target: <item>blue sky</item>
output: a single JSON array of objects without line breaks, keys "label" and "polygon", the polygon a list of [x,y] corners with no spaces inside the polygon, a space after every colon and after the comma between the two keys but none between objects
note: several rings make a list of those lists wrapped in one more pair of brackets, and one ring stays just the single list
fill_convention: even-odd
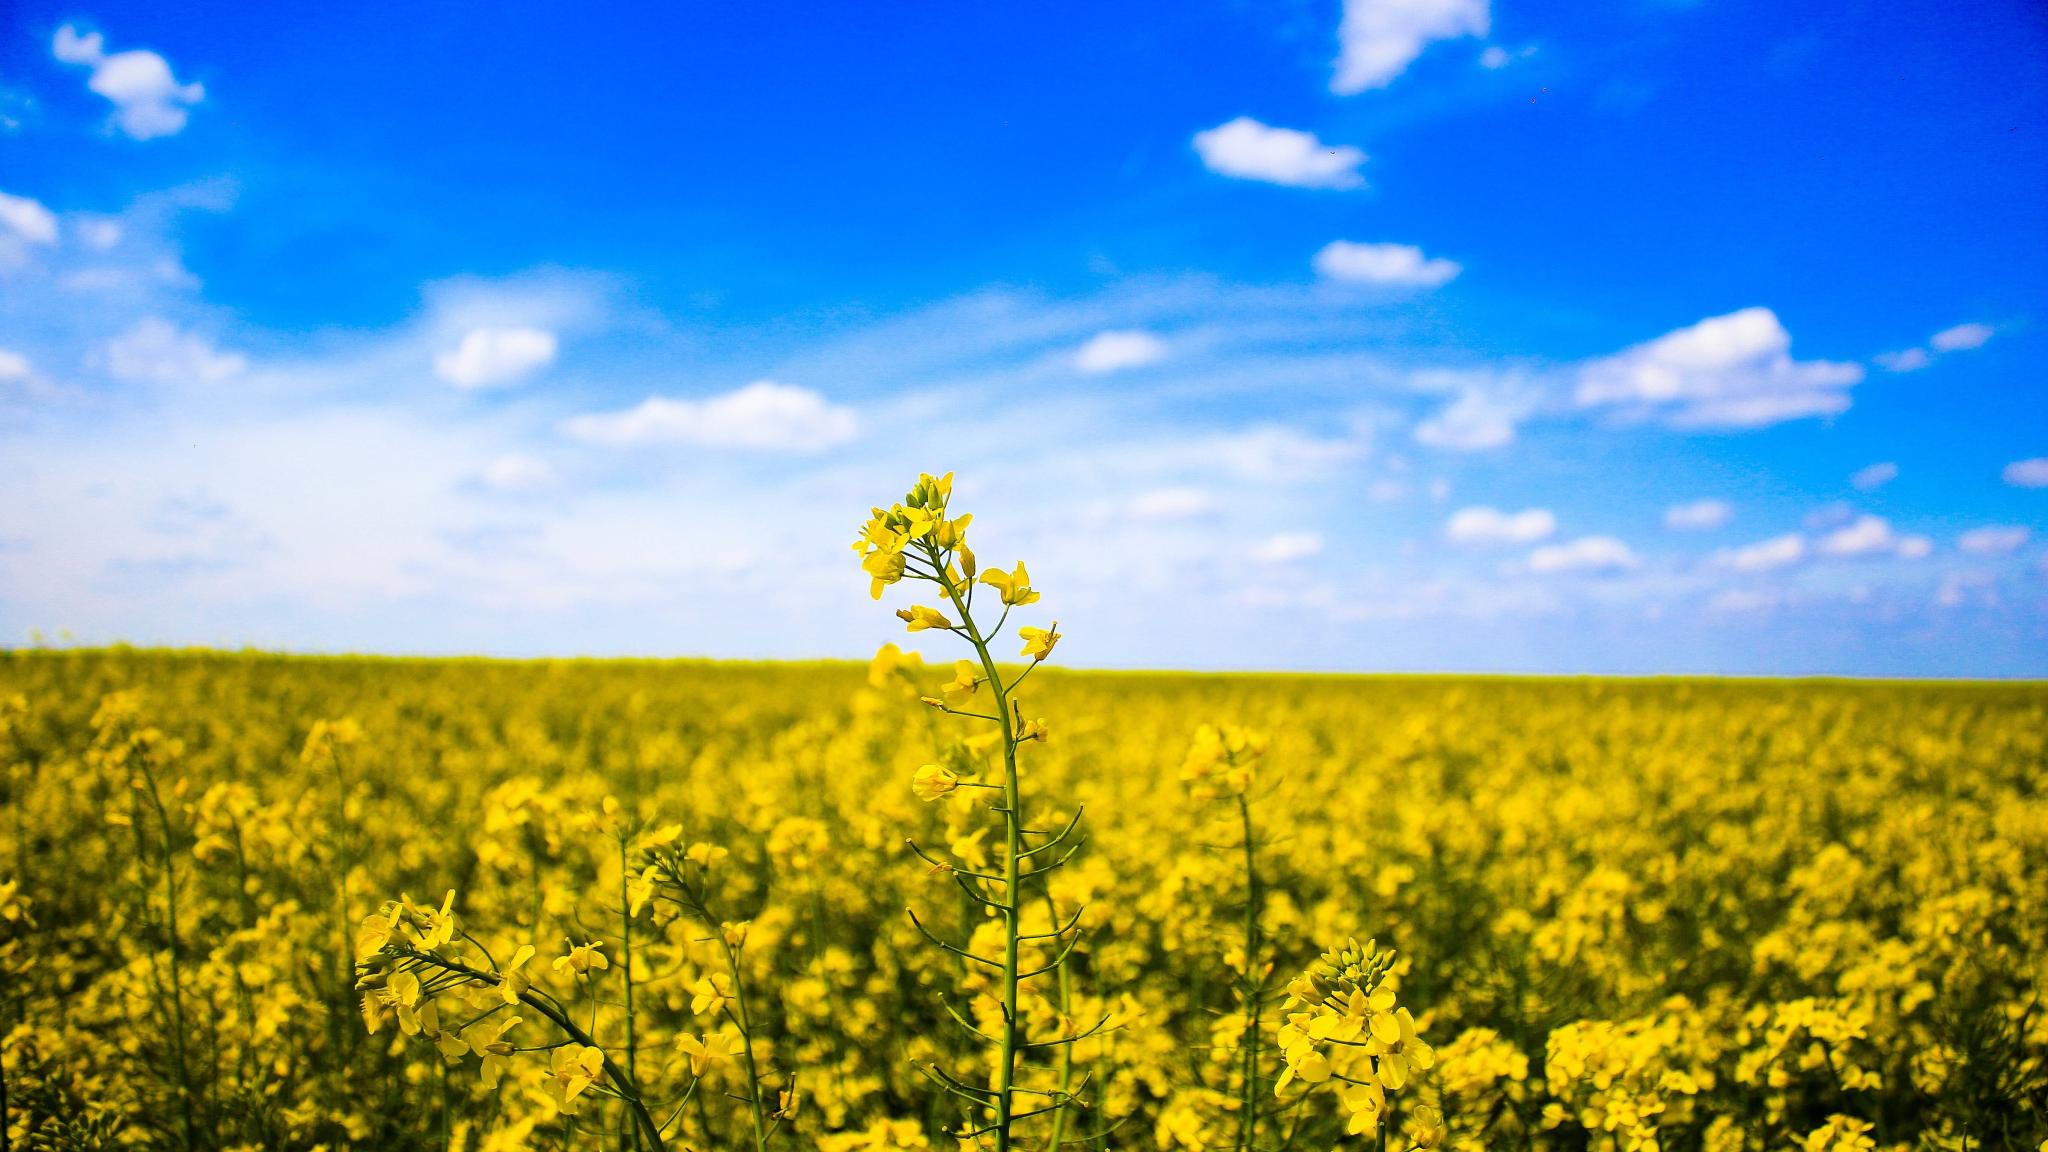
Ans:
[{"label": "blue sky", "polygon": [[2048,676],[2048,406],[2040,364],[2048,299],[2048,23],[2034,4],[1443,0],[1257,5],[651,6],[590,13],[524,4],[413,6],[54,5],[22,0],[0,11],[0,643],[31,636],[328,651],[861,656],[895,633],[846,549],[864,512],[925,470],[955,469],[985,562],[1029,561],[1071,663],[1100,666]]}]

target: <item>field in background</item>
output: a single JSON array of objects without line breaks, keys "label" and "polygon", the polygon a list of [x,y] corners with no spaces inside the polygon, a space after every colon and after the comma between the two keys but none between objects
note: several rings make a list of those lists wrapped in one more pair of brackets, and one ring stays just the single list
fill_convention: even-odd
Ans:
[{"label": "field in background", "polygon": [[[1045,668],[1023,690],[1026,714],[1051,720],[1023,778],[1048,823],[1085,804],[1090,844],[1055,882],[1090,927],[1065,1015],[1120,1025],[1075,1049],[1093,1109],[1076,1133],[1101,1148],[1232,1147],[1237,1068],[1231,979],[1244,899],[1235,808],[1191,799],[1177,776],[1198,723],[1244,723],[1270,735],[1255,794],[1267,937],[1280,981],[1346,935],[1399,949],[1401,993],[1439,1059],[1401,1100],[1442,1110],[1451,1147],[1619,1147],[1646,1131],[1668,1148],[2038,1147],[2043,1139],[2048,1028],[2040,1004],[2048,937],[2048,686],[1093,674]],[[356,923],[402,892],[436,906],[451,888],[464,924],[501,955],[537,945],[536,983],[571,984],[550,962],[586,940],[622,961],[622,854],[607,827],[642,819],[730,849],[726,902],[744,919],[763,1055],[796,1101],[778,1148],[940,1148],[954,1113],[910,1063],[936,1054],[971,1072],[984,1050],[962,1042],[936,996],[962,983],[961,963],[921,942],[904,910],[966,935],[974,916],[954,885],[908,852],[907,836],[973,854],[972,791],[921,803],[909,780],[953,732],[916,703],[948,670],[875,678],[856,665],[379,660],[103,651],[0,654],[0,1013],[8,1122],[17,1147],[35,1124],[83,1147],[106,1138],[160,1147],[630,1147],[616,1108],[596,1099],[567,1119],[541,1089],[548,1053],[522,1053],[488,1090],[474,1054],[449,1062],[392,1029],[366,1033],[351,984]],[[700,931],[642,920],[633,926],[634,1057],[643,1083],[680,1079],[673,1040],[708,1026],[692,1008],[713,956]],[[747,1122],[730,1096],[707,1090],[679,1115],[684,1147],[737,1147]],[[1342,1137],[1321,1113],[1296,1109],[1274,1131],[1313,1151]],[[624,1048],[624,1008],[611,996],[592,1027],[615,1054]],[[1393,1146],[1419,1135],[1398,1111]]]}]

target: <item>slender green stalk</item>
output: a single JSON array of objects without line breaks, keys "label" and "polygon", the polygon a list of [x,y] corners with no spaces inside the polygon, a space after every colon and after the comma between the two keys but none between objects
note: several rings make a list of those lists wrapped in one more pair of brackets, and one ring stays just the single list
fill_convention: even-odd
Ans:
[{"label": "slender green stalk", "polygon": [[[621,949],[620,966],[624,987],[623,1002],[625,1017],[626,1043],[626,1064],[629,1075],[637,1079],[637,1049],[632,964],[632,913],[630,892],[631,876],[627,855],[627,843],[630,837],[621,829],[618,835],[619,860],[621,868]],[[638,1150],[640,1144],[637,1129],[633,1137],[633,1147]]]},{"label": "slender green stalk", "polygon": [[173,1046],[179,1079],[182,1132],[187,1150],[197,1147],[191,1105],[192,1092],[186,1041],[181,968],[179,956],[178,884],[172,847],[172,832],[166,809],[162,802],[155,778],[145,755],[139,758],[141,777],[147,786],[144,792],[150,801],[160,832],[165,896],[168,963],[170,978],[173,1024]]},{"label": "slender green stalk", "polygon": [[[326,745],[336,774],[335,836],[338,872],[336,916],[340,946],[338,976],[352,971],[355,959],[350,912],[349,880],[353,865],[347,810],[348,780],[345,765],[331,737]],[[345,1026],[343,1013],[330,1013],[330,1034],[337,1042],[344,1036],[352,1058],[360,1043],[356,1030]]]},{"label": "slender green stalk", "polygon": [[0,1152],[9,1152],[10,1148],[7,1084],[4,1056],[4,1049],[0,1049]]},{"label": "slender green stalk", "polygon": [[752,1028],[739,961],[742,945],[737,947],[725,941],[721,934],[721,942],[725,948],[732,983],[735,1012],[741,1033],[744,1060],[749,1082],[748,1095],[756,1152],[765,1152],[768,1138],[761,1098],[762,1089],[755,1054]]},{"label": "slender green stalk", "polygon": [[[541,1014],[574,1042],[588,1048],[598,1048],[603,1058],[603,1072],[610,1081],[616,1095],[629,1109],[639,1129],[655,1152],[664,1152],[665,1146],[659,1127],[645,1106],[641,1090],[631,1072],[606,1053],[589,1032],[580,1027],[562,1009],[528,989],[519,993],[520,1002]],[[406,952],[408,956],[488,986],[503,984],[503,976],[475,968],[461,962],[419,952]]]},{"label": "slender green stalk", "polygon": [[[1053,1113],[1048,1152],[1058,1152],[1064,1143],[1067,1114],[1066,1103],[1072,1087],[1073,1044],[1059,1045],[1056,1100],[1060,1102]],[[1058,967],[1058,1007],[1062,1018],[1071,1030],[1072,990],[1071,972],[1067,965],[1063,964]],[[1047,912],[1052,924],[1059,924],[1057,908],[1048,890],[1046,897]]]},{"label": "slender green stalk", "polygon": [[1240,1044],[1243,1054],[1241,1101],[1238,1148],[1246,1152],[1252,1148],[1257,1135],[1258,1117],[1258,1062],[1263,984],[1258,962],[1260,947],[1258,922],[1261,902],[1256,866],[1253,824],[1248,801],[1241,793],[1237,798],[1242,827],[1244,858],[1247,887],[1244,917],[1245,965],[1243,990],[1246,1025]]},{"label": "slender green stalk", "polygon": [[1003,736],[1005,770],[1003,783],[1005,828],[1004,897],[1002,908],[1005,938],[1002,977],[1003,1026],[997,1066],[995,1152],[1010,1152],[1015,1068],[1020,1045],[1018,1009],[1019,977],[1020,889],[1023,836],[1017,768],[1017,746],[1008,694],[987,643],[958,588],[946,574],[945,565],[935,545],[925,541],[925,550],[939,576],[940,585],[962,617],[961,633],[974,647],[995,697],[995,714]]}]

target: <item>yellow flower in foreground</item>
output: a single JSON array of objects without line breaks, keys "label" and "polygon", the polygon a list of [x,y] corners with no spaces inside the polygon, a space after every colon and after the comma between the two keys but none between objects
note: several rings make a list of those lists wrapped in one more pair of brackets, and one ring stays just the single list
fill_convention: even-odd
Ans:
[{"label": "yellow flower in foreground", "polygon": [[898,582],[902,579],[906,566],[905,556],[899,551],[887,551],[879,549],[862,558],[862,568],[869,575],[871,582],[870,589],[871,599],[880,600],[884,587]]},{"label": "yellow flower in foreground", "polygon": [[693,996],[691,1011],[695,1015],[714,1014],[722,1010],[730,999],[727,979],[723,975],[713,974],[696,980],[692,988]]},{"label": "yellow flower in foreground", "polygon": [[1385,1092],[1378,1083],[1367,1081],[1349,1085],[1339,1092],[1340,1100],[1349,1114],[1346,1131],[1351,1135],[1369,1134],[1377,1131],[1387,1106]]},{"label": "yellow flower in foreground", "polygon": [[959,778],[956,773],[938,764],[925,764],[915,771],[912,782],[912,790],[921,800],[932,802],[949,795],[958,788]]},{"label": "yellow flower in foreground", "polygon": [[948,618],[937,610],[921,605],[916,605],[909,609],[897,611],[896,616],[906,622],[908,632],[916,632],[934,628],[951,630],[954,626]]},{"label": "yellow flower in foreground", "polygon": [[939,547],[947,550],[964,548],[966,530],[973,518],[972,514],[965,514],[957,518],[939,523],[933,534],[933,541]]},{"label": "yellow flower in foreground", "polygon": [[383,912],[369,915],[362,920],[355,939],[356,959],[359,963],[375,955],[387,945],[397,926],[397,906],[390,906]]},{"label": "yellow flower in foreground", "polygon": [[955,678],[940,687],[940,694],[946,707],[959,708],[970,702],[980,682],[975,665],[967,660],[956,661]]},{"label": "yellow flower in foreground", "polygon": [[727,1060],[741,1051],[742,1041],[738,1035],[728,1030],[700,1036],[683,1033],[677,1040],[678,1053],[689,1060],[692,1076],[701,1076],[706,1068],[713,1064]]},{"label": "yellow flower in foreground", "polygon": [[561,1112],[571,1114],[575,1112],[574,1100],[603,1073],[604,1055],[600,1048],[571,1043],[555,1050],[550,1060],[549,1073],[544,1085],[546,1091]]},{"label": "yellow flower in foreground", "polygon": [[508,1016],[496,1021],[480,1021],[465,1031],[464,1036],[470,1046],[481,1058],[481,1075],[486,1088],[495,1087],[504,1073],[510,1070],[514,1046],[503,1037],[522,1020],[519,1016]]},{"label": "yellow flower in foreground", "polygon": [[500,998],[508,1005],[514,1005],[519,1002],[521,994],[530,987],[530,978],[525,971],[525,965],[536,955],[536,949],[531,945],[521,945],[511,961],[502,972],[499,987]]},{"label": "yellow flower in foreground", "polygon": [[906,496],[905,503],[914,509],[943,509],[949,500],[955,473],[949,471],[936,479],[929,473],[921,473],[918,481]]},{"label": "yellow flower in foreground", "polygon": [[414,947],[421,951],[430,952],[447,945],[453,938],[456,928],[456,920],[452,910],[455,892],[450,888],[439,911],[415,905],[402,893],[399,902],[412,921],[416,921],[421,926],[416,930],[410,922],[403,925]]},{"label": "yellow flower in foreground", "polygon": [[1042,661],[1050,655],[1055,645],[1061,638],[1061,634],[1056,631],[1057,621],[1051,628],[1043,629],[1027,626],[1019,629],[1018,635],[1025,642],[1021,654],[1033,657],[1035,663]]},{"label": "yellow flower in foreground", "polygon": [[1004,604],[1011,606],[1025,606],[1040,600],[1040,594],[1029,586],[1029,575],[1024,563],[1019,560],[1013,573],[1007,573],[999,569],[993,569],[981,574],[980,582],[997,589]]},{"label": "yellow flower in foreground", "polygon": [[579,945],[573,945],[570,951],[553,962],[555,972],[573,971],[579,974],[586,974],[593,968],[601,970],[609,968],[609,960],[601,953],[602,942],[591,942]]},{"label": "yellow flower in foreground", "polygon": [[638,877],[633,879],[628,887],[629,899],[628,915],[636,918],[652,903],[658,889],[659,866],[651,864],[643,869]]}]

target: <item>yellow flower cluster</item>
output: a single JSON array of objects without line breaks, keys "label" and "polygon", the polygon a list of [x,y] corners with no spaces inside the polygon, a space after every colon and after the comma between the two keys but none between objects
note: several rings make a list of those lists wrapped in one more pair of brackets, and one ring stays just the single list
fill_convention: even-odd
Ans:
[{"label": "yellow flower cluster", "polygon": [[1205,723],[1197,727],[1193,742],[1181,769],[1180,777],[1197,797],[1210,798],[1225,795],[1244,795],[1250,791],[1255,770],[1266,749],[1267,739],[1264,734],[1238,725]]},{"label": "yellow flower cluster", "polygon": [[1333,1083],[1348,1118],[1345,1130],[1350,1135],[1377,1134],[1390,1106],[1389,1093],[1398,1092],[1435,1065],[1434,1049],[1420,1038],[1415,1020],[1407,1008],[1397,1005],[1398,978],[1394,973],[1394,954],[1369,941],[1363,946],[1352,940],[1327,952],[1287,986],[1286,1020],[1276,1035],[1287,1064],[1275,1087],[1282,1094],[1296,1078],[1306,1085]]}]

